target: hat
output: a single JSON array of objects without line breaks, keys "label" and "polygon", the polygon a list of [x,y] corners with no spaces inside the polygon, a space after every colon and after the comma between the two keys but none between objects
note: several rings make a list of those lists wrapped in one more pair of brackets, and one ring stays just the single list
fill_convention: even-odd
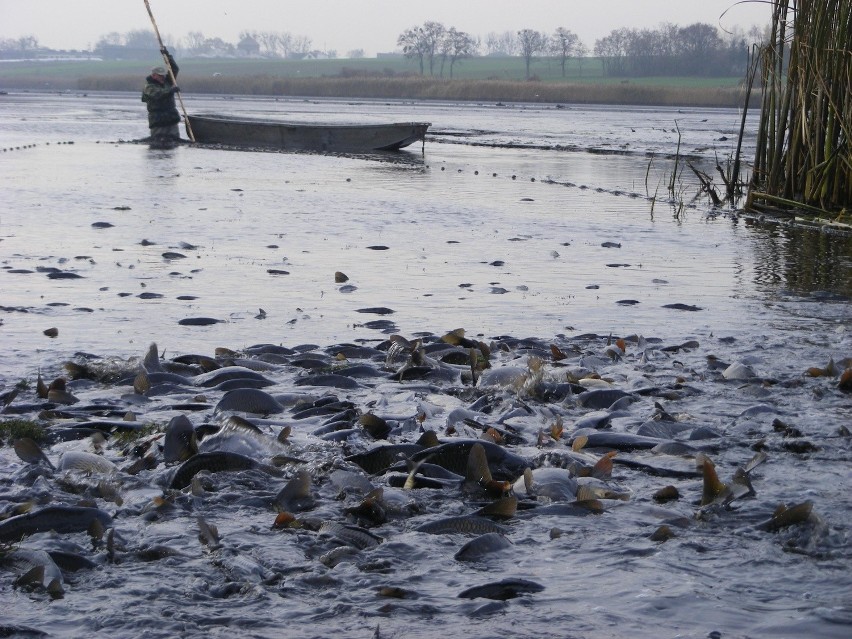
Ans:
[{"label": "hat", "polygon": [[166,76],[166,71],[164,67],[160,66],[157,66],[152,68],[151,73],[152,75],[157,74],[157,75]]}]

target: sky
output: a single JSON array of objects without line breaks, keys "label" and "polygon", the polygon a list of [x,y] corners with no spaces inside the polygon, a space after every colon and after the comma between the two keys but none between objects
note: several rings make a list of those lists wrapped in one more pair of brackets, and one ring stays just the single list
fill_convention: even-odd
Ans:
[{"label": "sky", "polygon": [[[550,34],[559,26],[574,32],[591,51],[596,41],[618,28],[655,28],[664,22],[685,26],[699,21],[729,30],[739,25],[746,32],[753,24],[762,27],[770,22],[771,7],[765,0],[495,0],[148,0],[160,31],[167,43],[177,43],[190,31],[236,43],[242,31],[286,32],[311,38],[315,50],[335,50],[341,58],[354,49],[362,49],[369,55],[396,50],[397,37],[408,28],[433,20],[484,39],[488,33],[532,29]],[[0,0],[0,40],[34,35],[41,46],[56,49],[90,49],[106,33],[152,28],[143,0]]]}]

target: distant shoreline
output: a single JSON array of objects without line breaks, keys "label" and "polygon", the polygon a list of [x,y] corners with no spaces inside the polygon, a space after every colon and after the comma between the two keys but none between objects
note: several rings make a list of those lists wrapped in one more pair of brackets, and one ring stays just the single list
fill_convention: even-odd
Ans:
[{"label": "distant shoreline", "polygon": [[[405,62],[380,60],[320,60],[308,62],[191,59],[180,62],[179,84],[186,94],[271,96],[368,99],[406,99],[517,103],[591,104],[677,107],[742,108],[746,96],[736,77],[662,77],[618,78],[606,77],[587,69],[574,69],[564,77],[542,64],[541,75],[532,80],[521,79],[516,59],[505,59],[502,67],[489,60],[491,66],[479,68],[479,62],[467,61],[453,79],[415,74]],[[95,91],[139,91],[150,67],[145,61],[67,62],[52,63],[12,63],[0,65],[0,90]],[[752,105],[760,103],[757,90],[751,97]]]}]

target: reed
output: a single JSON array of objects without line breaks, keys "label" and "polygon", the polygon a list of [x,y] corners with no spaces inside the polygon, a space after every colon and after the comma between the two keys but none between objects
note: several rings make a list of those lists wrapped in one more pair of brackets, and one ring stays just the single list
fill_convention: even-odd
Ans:
[{"label": "reed", "polygon": [[774,205],[799,203],[825,212],[845,209],[852,204],[852,64],[852,0],[774,0],[770,42],[762,51],[761,71],[763,79],[763,90],[755,160],[746,208],[761,209],[761,202],[771,201]]},{"label": "reed", "polygon": [[[270,75],[249,75],[225,77],[204,76],[181,72],[180,84],[185,94],[194,93],[205,94],[403,99],[425,99],[463,101],[645,105],[661,106],[741,107],[744,99],[743,89],[736,87],[698,87],[641,85],[632,83],[622,84],[562,84],[504,80],[452,80],[419,76],[293,77]],[[84,91],[105,90],[140,90],[139,77],[117,75],[84,77],[78,81],[77,88]]]}]

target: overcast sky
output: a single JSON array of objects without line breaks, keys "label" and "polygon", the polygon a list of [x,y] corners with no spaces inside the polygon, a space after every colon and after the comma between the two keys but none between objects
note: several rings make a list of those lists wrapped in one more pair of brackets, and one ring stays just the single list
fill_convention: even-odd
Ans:
[{"label": "overcast sky", "polygon": [[[542,0],[149,0],[161,33],[166,41],[178,41],[192,30],[236,44],[240,32],[247,30],[286,32],[311,38],[314,49],[336,50],[339,57],[354,49],[364,49],[369,55],[395,50],[398,35],[408,28],[433,20],[483,38],[490,32],[516,31],[526,28],[552,33],[559,26],[575,32],[591,51],[597,39],[618,28],[656,28],[662,21],[684,26],[697,22],[709,23],[729,30],[738,25],[746,32],[753,24],[762,27],[770,22],[770,4],[763,0]],[[104,34],[150,28],[150,21],[143,0],[0,0],[0,39],[34,35],[42,46],[58,49],[89,49]]]}]

